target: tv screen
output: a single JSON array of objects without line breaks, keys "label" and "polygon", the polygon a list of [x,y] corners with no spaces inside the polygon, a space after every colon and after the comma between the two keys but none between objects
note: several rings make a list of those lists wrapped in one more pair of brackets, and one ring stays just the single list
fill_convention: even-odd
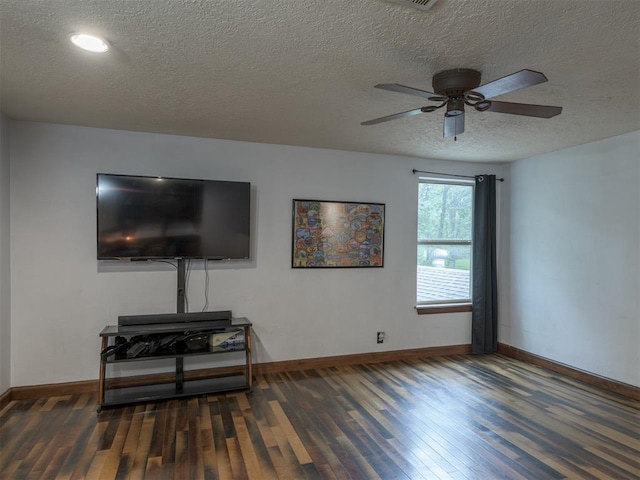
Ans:
[{"label": "tv screen", "polygon": [[97,174],[97,259],[151,259],[174,258],[232,259],[248,259],[250,254],[250,182],[238,182],[101,174]]}]

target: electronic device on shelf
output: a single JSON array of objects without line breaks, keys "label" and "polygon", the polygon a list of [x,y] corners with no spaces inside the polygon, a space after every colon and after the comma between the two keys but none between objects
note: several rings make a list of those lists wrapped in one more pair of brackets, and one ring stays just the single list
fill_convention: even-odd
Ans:
[{"label": "electronic device on shelf", "polygon": [[118,316],[118,325],[121,327],[147,325],[158,325],[170,323],[210,322],[214,322],[222,327],[231,325],[232,317],[232,312],[228,310],[223,311],[193,312],[158,314],[130,315]]}]

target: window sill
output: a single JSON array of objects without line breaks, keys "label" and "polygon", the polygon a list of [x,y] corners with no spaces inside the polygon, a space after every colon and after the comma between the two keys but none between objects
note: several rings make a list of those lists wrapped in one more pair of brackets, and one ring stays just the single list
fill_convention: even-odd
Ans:
[{"label": "window sill", "polygon": [[423,305],[416,306],[417,313],[420,315],[431,314],[453,313],[464,312],[472,312],[472,303],[457,303],[455,304],[445,304]]}]

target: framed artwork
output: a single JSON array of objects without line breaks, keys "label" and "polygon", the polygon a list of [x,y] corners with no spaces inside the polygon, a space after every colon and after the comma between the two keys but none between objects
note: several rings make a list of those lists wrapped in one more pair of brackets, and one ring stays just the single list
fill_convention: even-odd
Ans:
[{"label": "framed artwork", "polygon": [[293,199],[292,268],[322,268],[383,267],[384,255],[384,238],[385,204]]}]

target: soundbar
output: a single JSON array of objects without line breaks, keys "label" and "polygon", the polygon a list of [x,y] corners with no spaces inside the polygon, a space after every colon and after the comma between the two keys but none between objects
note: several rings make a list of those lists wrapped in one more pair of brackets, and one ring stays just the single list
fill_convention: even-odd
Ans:
[{"label": "soundbar", "polygon": [[213,311],[211,312],[177,313],[167,314],[134,315],[118,316],[118,326],[148,325],[153,324],[175,323],[206,322],[214,321],[219,322],[221,326],[231,325],[232,311]]}]

